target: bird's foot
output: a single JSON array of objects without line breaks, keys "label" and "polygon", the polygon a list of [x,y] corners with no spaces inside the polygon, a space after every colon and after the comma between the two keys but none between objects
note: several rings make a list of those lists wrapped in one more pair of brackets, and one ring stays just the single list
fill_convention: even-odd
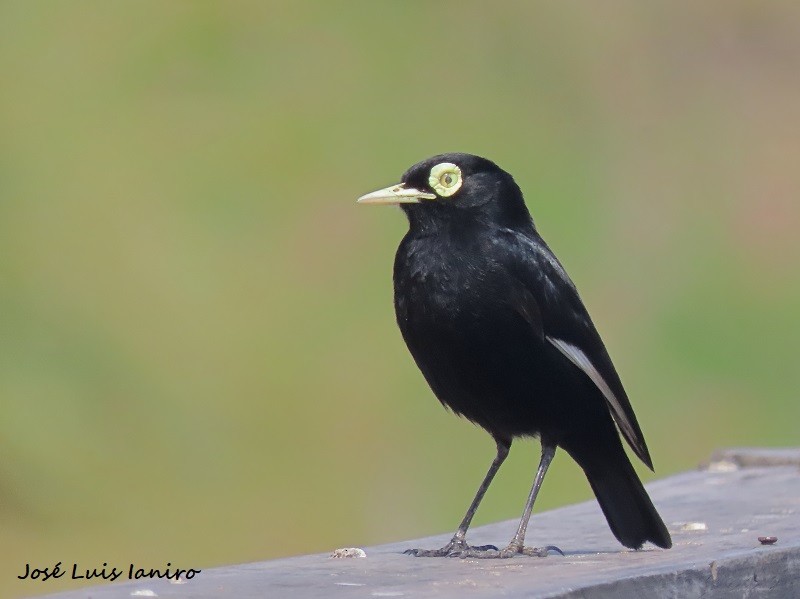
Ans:
[{"label": "bird's foot", "polygon": [[468,545],[464,539],[453,539],[448,544],[441,548],[432,550],[420,549],[411,549],[404,551],[404,554],[419,557],[470,557],[474,553],[498,551],[497,547],[492,545],[477,546],[475,547]]},{"label": "bird's foot", "polygon": [[458,557],[467,558],[490,559],[505,559],[513,557],[517,555],[523,555],[531,557],[546,557],[551,550],[563,556],[563,552],[556,546],[550,545],[539,548],[530,547],[526,547],[521,544],[512,542],[504,549],[478,547],[467,550],[460,553]]}]

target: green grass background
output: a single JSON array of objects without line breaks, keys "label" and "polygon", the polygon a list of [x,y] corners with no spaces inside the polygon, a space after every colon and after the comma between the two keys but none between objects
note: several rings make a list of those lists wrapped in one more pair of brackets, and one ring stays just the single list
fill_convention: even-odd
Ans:
[{"label": "green grass background", "polygon": [[[454,529],[494,452],[488,435],[442,411],[422,380],[396,331],[391,303],[391,260],[407,224],[398,210],[356,207],[357,195],[396,182],[406,167],[434,153],[457,150],[486,155],[516,176],[539,227],[576,282],[618,366],[649,442],[659,476],[693,467],[718,446],[798,444],[797,358],[800,333],[800,9],[792,1],[722,0],[701,3],[487,2],[47,2],[17,0],[0,3],[0,592],[15,597],[56,591],[70,582],[19,582],[24,565],[121,565],[207,567],[407,538]],[[518,443],[476,518],[477,524],[519,516],[539,454],[535,443]],[[586,499],[591,493],[578,468],[562,453],[548,476],[537,510]]]}]

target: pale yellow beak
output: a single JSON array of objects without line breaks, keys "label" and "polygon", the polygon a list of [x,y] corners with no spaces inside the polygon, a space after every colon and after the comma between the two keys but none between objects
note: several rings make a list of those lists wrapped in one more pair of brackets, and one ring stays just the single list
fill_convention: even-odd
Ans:
[{"label": "pale yellow beak", "polygon": [[405,184],[401,183],[369,193],[358,198],[357,202],[363,204],[387,205],[409,203],[418,203],[423,200],[431,200],[436,199],[436,195],[432,193],[426,192],[413,188],[406,188]]}]

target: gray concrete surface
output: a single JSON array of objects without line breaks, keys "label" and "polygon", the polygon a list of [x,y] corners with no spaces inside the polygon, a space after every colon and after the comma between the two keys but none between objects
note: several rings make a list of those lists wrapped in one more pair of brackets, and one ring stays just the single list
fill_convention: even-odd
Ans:
[{"label": "gray concrete surface", "polygon": [[[700,469],[653,482],[647,487],[673,536],[674,546],[670,551],[649,547],[633,552],[621,547],[612,536],[595,501],[533,515],[527,539],[537,545],[556,544],[566,552],[565,557],[552,554],[546,558],[516,557],[509,560],[486,560],[410,557],[400,553],[408,547],[441,547],[449,539],[450,533],[427,538],[365,548],[366,557],[333,558],[326,553],[204,570],[182,585],[157,579],[95,587],[53,595],[60,599],[102,599],[130,597],[342,598],[353,599],[382,597],[431,598],[557,597],[562,598],[677,598],[800,597],[800,449],[733,449],[718,452]],[[475,544],[506,544],[516,527],[515,519],[473,529],[468,540]],[[761,545],[758,537],[777,536],[775,545]]]}]

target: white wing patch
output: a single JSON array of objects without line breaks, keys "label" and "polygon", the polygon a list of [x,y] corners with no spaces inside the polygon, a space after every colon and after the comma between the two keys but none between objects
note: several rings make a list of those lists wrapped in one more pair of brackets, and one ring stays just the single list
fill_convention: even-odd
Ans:
[{"label": "white wing patch", "polygon": [[626,416],[622,406],[603,378],[582,350],[576,346],[556,338],[546,336],[547,340],[555,346],[559,351],[588,376],[602,393],[606,400],[617,423],[628,440],[636,440],[637,436]]}]

